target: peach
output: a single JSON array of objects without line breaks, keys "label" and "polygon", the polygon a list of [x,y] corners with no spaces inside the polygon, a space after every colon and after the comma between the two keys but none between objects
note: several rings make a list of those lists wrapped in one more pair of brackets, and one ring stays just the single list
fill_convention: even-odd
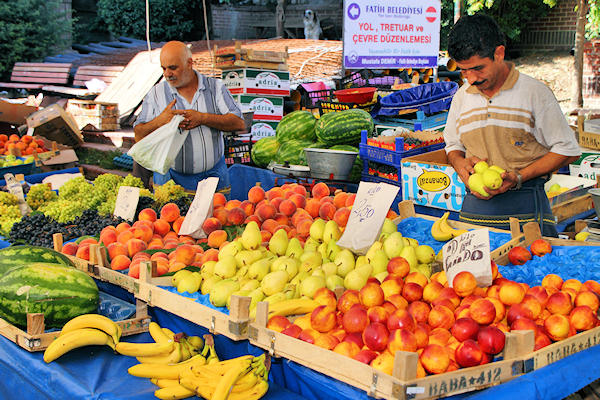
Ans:
[{"label": "peach", "polygon": [[489,297],[485,298],[490,301],[494,306],[496,311],[496,315],[493,322],[496,323],[504,319],[506,312],[506,308],[502,302],[497,298]]},{"label": "peach", "polygon": [[274,217],[273,218],[279,225],[288,226],[289,226],[289,218],[285,215],[281,213],[276,213]]},{"label": "peach", "polygon": [[534,351],[536,351],[553,343],[552,342],[551,340],[545,333],[539,332],[537,336],[535,338]]},{"label": "peach", "polygon": [[265,197],[265,192],[263,188],[259,186],[253,186],[248,192],[248,200],[253,203],[256,204],[263,200]]},{"label": "peach", "polygon": [[314,344],[317,346],[324,348],[328,350],[332,350],[340,343],[339,339],[330,333],[323,333],[318,336],[315,340]]},{"label": "peach", "polygon": [[161,276],[169,272],[169,264],[167,259],[163,258],[159,258],[156,262],[156,270],[157,276]]},{"label": "peach", "polygon": [[75,256],[78,248],[78,246],[77,244],[73,242],[68,242],[70,243],[65,243],[62,248],[61,252],[64,254],[72,256]]},{"label": "peach", "polygon": [[202,230],[208,235],[214,231],[219,230],[222,228],[222,224],[221,224],[220,220],[214,217],[208,217],[202,224]]},{"label": "peach", "polygon": [[158,259],[163,258],[167,259],[168,257],[168,255],[166,253],[162,252],[156,252],[151,255],[150,260],[154,261]]},{"label": "peach", "polygon": [[[438,298],[443,288],[443,285],[436,281],[432,280],[423,288],[423,296],[422,294],[423,299],[429,303],[431,303]],[[388,265],[389,267],[389,262]]]},{"label": "peach", "polygon": [[461,298],[460,298],[452,288],[448,287],[444,287],[440,292],[439,296],[437,297],[436,302],[440,302],[444,300],[448,300],[452,305],[452,310],[453,310],[460,305]]},{"label": "peach", "polygon": [[407,282],[405,283],[402,289],[402,296],[410,303],[421,299],[422,297],[423,289],[420,285],[415,282]]},{"label": "peach", "polygon": [[387,317],[388,319],[390,313],[387,311],[385,307],[381,306],[372,306],[374,307],[370,307],[367,311],[367,315],[370,321],[373,322],[378,322],[383,324],[387,324]]},{"label": "peach", "polygon": [[509,250],[508,254],[508,258],[511,264],[516,265],[522,265],[531,259],[532,255],[527,249],[521,246],[516,246]]},{"label": "peach", "polygon": [[552,340],[557,341],[564,339],[569,336],[570,330],[570,323],[568,317],[564,315],[560,314],[553,314],[544,320],[544,328],[546,333]]},{"label": "peach", "polygon": [[343,292],[343,293],[339,298],[337,302],[337,309],[343,313],[346,313],[352,306],[356,304],[360,304],[360,296],[358,291],[350,289]]},{"label": "peach", "polygon": [[279,208],[279,212],[286,216],[290,217],[293,216],[296,211],[297,207],[295,203],[288,199],[285,199],[280,203]]},{"label": "peach", "polygon": [[297,193],[293,193],[289,198],[289,199],[296,207],[296,209],[303,209],[306,205],[307,201],[306,197],[302,195]]},{"label": "peach", "polygon": [[451,329],[451,328],[455,322],[455,318],[452,310],[447,307],[441,305],[433,306],[428,316],[428,323],[432,328],[436,328],[440,327],[446,329]]},{"label": "peach", "polygon": [[146,250],[147,246],[147,244],[143,241],[139,239],[133,238],[132,238],[127,241],[127,248],[129,257],[133,257],[136,253]]},{"label": "peach", "polygon": [[381,323],[375,322],[371,322],[363,331],[362,336],[364,344],[371,350],[376,351],[381,351],[385,350],[388,344],[389,332],[385,325]]},{"label": "peach", "polygon": [[124,244],[120,242],[115,242],[107,246],[108,253],[110,260],[114,259],[117,255],[124,255],[128,256],[127,246]]},{"label": "peach", "polygon": [[233,207],[228,210],[230,211],[229,212],[227,218],[228,224],[233,225],[239,225],[243,223],[247,216],[243,209],[239,207]]},{"label": "peach", "polygon": [[[99,238],[100,243],[105,244],[103,245],[107,246],[117,241],[117,237],[118,233],[114,227],[110,226],[102,229]],[[113,229],[108,229],[111,228]]]},{"label": "peach", "polygon": [[280,207],[281,203],[285,200],[283,197],[277,197],[270,200],[270,203],[276,210],[278,212],[280,211]]},{"label": "peach", "polygon": [[582,306],[584,305],[589,307],[593,312],[597,312],[600,305],[600,302],[597,295],[593,292],[588,290],[583,290],[576,295],[574,302],[575,306]]},{"label": "peach", "polygon": [[266,198],[270,201],[271,201],[276,198],[284,198],[285,194],[284,195],[284,190],[280,187],[273,187],[266,192]]},{"label": "peach", "polygon": [[337,209],[344,207],[349,194],[343,191],[340,191],[335,193],[333,201],[333,202]]},{"label": "peach", "polygon": [[529,310],[531,314],[531,318],[536,320],[541,313],[544,308],[537,298],[531,294],[526,294],[520,304],[524,307]]},{"label": "peach", "polygon": [[367,308],[382,305],[385,299],[384,293],[382,289],[379,284],[373,283],[367,283],[364,287],[360,289],[359,294],[360,302]]},{"label": "peach", "polygon": [[434,374],[439,374],[445,372],[448,368],[450,364],[450,358],[446,350],[442,346],[435,344],[430,344],[425,346],[419,357],[419,359],[424,369],[428,372]]},{"label": "peach", "polygon": [[111,260],[110,266],[112,270],[123,270],[128,268],[131,263],[131,262],[130,258],[125,255],[120,254]]},{"label": "peach", "polygon": [[336,210],[334,214],[333,219],[338,225],[340,227],[345,227],[347,224],[350,214],[350,209],[346,207],[341,207]]},{"label": "peach", "polygon": [[175,233],[179,234],[179,231],[184,221],[184,217],[180,216],[172,223],[172,229]]},{"label": "peach", "polygon": [[402,278],[406,277],[410,271],[410,265],[406,259],[402,257],[394,257],[389,260],[387,265],[387,269],[388,273],[396,275]]},{"label": "peach", "polygon": [[319,210],[321,205],[319,199],[313,198],[309,198],[306,203],[305,208],[305,209],[312,218],[316,218],[319,217]]},{"label": "peach", "polygon": [[431,345],[433,343],[438,344],[442,346],[446,346],[453,337],[449,330],[444,328],[439,327],[432,329],[429,333],[428,341]]},{"label": "peach", "polygon": [[458,341],[462,342],[466,340],[471,339],[475,340],[479,331],[480,327],[478,323],[470,317],[460,318],[456,320],[451,329],[452,334]]},{"label": "peach", "polygon": [[542,286],[535,286],[530,288],[527,292],[528,295],[532,295],[533,296],[538,300],[542,307],[543,308],[544,308],[547,302],[549,296],[547,290]]},{"label": "peach", "polygon": [[549,242],[544,239],[537,239],[531,244],[530,248],[531,252],[533,255],[541,257],[547,254],[552,252],[552,247]]},{"label": "peach", "polygon": [[312,218],[308,217],[310,218],[304,218],[299,221],[296,225],[296,229],[299,236],[306,238],[309,236],[310,232],[310,228],[312,224]]},{"label": "peach", "polygon": [[322,204],[321,204],[319,208],[319,212],[318,213],[319,217],[327,221],[329,220],[333,220],[336,210],[335,205],[331,204],[333,203],[326,202]]},{"label": "peach", "polygon": [[268,203],[264,203],[256,206],[255,213],[261,220],[262,221],[273,218],[277,212],[277,210],[272,204]]},{"label": "peach", "polygon": [[387,349],[392,354],[396,354],[396,351],[401,351],[416,352],[418,347],[418,342],[415,333],[412,332],[406,329],[398,329],[391,332],[389,336]]},{"label": "peach", "polygon": [[493,322],[496,317],[496,308],[492,302],[487,299],[484,298],[475,300],[470,306],[469,309],[469,314],[471,318],[481,325],[487,325]]},{"label": "peach", "polygon": [[567,293],[562,291],[559,291],[551,295],[550,295],[546,304],[546,309],[552,314],[558,314],[567,315],[572,311],[573,305],[571,298]]},{"label": "peach", "polygon": [[397,294],[401,294],[404,282],[401,278],[395,278],[391,277],[393,278],[387,279],[387,278],[382,282],[380,286],[383,291],[384,295],[384,299],[386,300],[392,295]]},{"label": "peach", "polygon": [[343,328],[349,333],[357,332],[362,333],[369,323],[369,319],[367,313],[363,307],[352,307],[343,314],[342,323]]},{"label": "peach", "polygon": [[477,287],[477,283],[476,279],[472,273],[468,271],[461,271],[454,277],[452,286],[456,293],[461,297],[465,297],[471,295]]},{"label": "peach", "polygon": [[255,210],[255,206],[254,203],[253,203],[248,200],[243,200],[245,201],[242,201],[239,207],[240,208],[243,210],[247,217],[248,216],[253,215]]},{"label": "peach", "polygon": [[169,264],[168,272],[174,272],[178,271],[187,267],[188,266],[184,263],[179,261],[170,261]]},{"label": "peach", "polygon": [[547,274],[543,279],[541,285],[543,287],[547,289],[550,287],[552,287],[558,290],[560,290],[562,286],[563,283],[563,279],[559,276],[555,274]]},{"label": "peach", "polygon": [[180,215],[180,211],[178,206],[174,203],[167,203],[161,208],[160,213],[160,217],[170,223],[174,222]]},{"label": "peach", "polygon": [[478,295],[474,294],[472,294],[470,295],[465,297],[461,300],[460,305],[461,306],[465,305],[468,306],[470,306],[475,300],[485,297],[483,296]]},{"label": "peach", "polygon": [[153,224],[154,232],[162,236],[166,235],[170,230],[171,228],[170,223],[163,219],[157,219]]},{"label": "peach", "polygon": [[85,245],[98,244],[98,242],[96,239],[92,238],[87,238],[82,240],[78,243],[81,247],[81,245]]},{"label": "peach", "polygon": [[496,327],[492,326],[487,326],[480,329],[477,335],[477,341],[484,352],[488,354],[493,355],[500,353],[503,349],[505,344],[505,335],[503,331]]},{"label": "peach", "polygon": [[151,256],[147,253],[139,252],[140,253],[136,253],[131,259],[133,261],[139,260],[142,261],[147,261],[151,260]]},{"label": "peach", "polygon": [[145,208],[140,211],[138,215],[138,220],[147,220],[151,222],[153,222],[157,220],[157,215],[155,211],[153,209],[149,208]]},{"label": "peach", "polygon": [[585,305],[581,305],[574,308],[569,315],[569,320],[572,327],[577,331],[581,331],[588,330],[596,326],[598,320],[594,311],[589,307]]},{"label": "peach", "polygon": [[80,244],[76,252],[75,257],[83,259],[89,261],[90,257],[89,244]]},{"label": "peach", "polygon": [[499,293],[499,298],[503,303],[507,305],[511,305],[519,303],[523,300],[525,293],[523,286],[516,282],[512,281],[506,281],[500,286]]},{"label": "peach", "polygon": [[470,318],[470,310],[469,312],[470,305],[464,305],[460,304],[454,311],[455,320],[462,318]]},{"label": "peach", "polygon": [[320,335],[320,333],[313,329],[303,329],[301,333],[299,334],[298,339],[313,344],[315,344],[316,340]]},{"label": "peach", "polygon": [[311,192],[313,198],[321,199],[322,198],[330,195],[330,190],[328,186],[324,183],[323,182],[319,182],[312,187]]},{"label": "peach", "polygon": [[233,208],[239,207],[241,205],[241,201],[236,199],[232,199],[232,200],[227,201],[225,205],[224,206],[225,209],[230,210]]},{"label": "peach", "polygon": [[415,319],[406,308],[398,308],[393,313],[389,315],[387,322],[387,327],[390,332],[397,329],[407,329],[410,331],[415,331],[416,321]]},{"label": "peach", "polygon": [[130,276],[137,279],[139,278],[140,269],[140,265],[139,262],[137,263],[131,263],[129,267],[128,274]]},{"label": "peach", "polygon": [[313,219],[307,211],[302,208],[297,208],[296,212],[292,216],[290,219],[292,225],[297,226],[299,222],[303,219],[309,219],[311,222]]},{"label": "peach", "polygon": [[344,355],[348,357],[353,358],[360,350],[359,346],[355,343],[353,342],[349,342],[343,341],[339,343],[338,343],[333,350],[335,352],[339,354]]},{"label": "peach", "polygon": [[425,302],[417,300],[410,303],[407,309],[411,315],[415,318],[418,324],[419,322],[424,323],[428,321],[428,316],[431,310],[430,305]]},{"label": "peach", "polygon": [[174,252],[175,256],[174,257],[176,261],[182,262],[187,265],[191,264],[195,259],[196,250],[191,245],[185,244],[176,248]]},{"label": "peach", "polygon": [[298,325],[295,324],[291,324],[281,331],[281,333],[295,338],[299,338],[298,337],[302,330]]},{"label": "peach", "polygon": [[122,222],[117,225],[115,229],[116,229],[118,233],[129,230],[131,228],[130,224],[126,222]]},{"label": "peach", "polygon": [[448,284],[447,279],[447,277],[444,270],[431,274],[430,281],[436,281],[443,285],[445,288]]},{"label": "peach", "polygon": [[227,201],[225,196],[221,193],[217,192],[213,195],[213,207],[215,208],[220,207],[224,207]]},{"label": "peach", "polygon": [[387,298],[386,301],[390,302],[396,309],[400,308],[405,310],[408,306],[408,301],[400,294],[393,294]]},{"label": "peach", "polygon": [[133,236],[135,239],[139,239],[146,243],[148,243],[152,238],[153,234],[153,230],[147,226],[145,225],[137,225],[139,226],[133,228]]},{"label": "peach", "polygon": [[303,196],[303,197],[307,197],[308,195],[308,193],[305,186],[303,185],[295,185],[292,189],[292,190],[295,194],[299,194]]},{"label": "peach", "polygon": [[585,281],[582,285],[582,289],[580,290],[588,290],[600,295],[600,283],[597,282],[592,280],[587,280],[589,281]]},{"label": "peach", "polygon": [[229,210],[228,210],[223,207],[219,207],[221,208],[214,209],[213,212],[213,217],[217,219],[220,223],[222,225],[223,225],[227,224],[228,220],[228,218]]},{"label": "peach", "polygon": [[266,327],[277,332],[281,332],[290,325],[291,325],[291,323],[285,316],[277,315],[269,318]]}]

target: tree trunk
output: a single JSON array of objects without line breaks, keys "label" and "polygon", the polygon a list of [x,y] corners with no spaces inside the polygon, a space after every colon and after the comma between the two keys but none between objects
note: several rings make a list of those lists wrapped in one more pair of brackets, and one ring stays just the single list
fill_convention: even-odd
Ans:
[{"label": "tree trunk", "polygon": [[574,108],[582,108],[583,106],[582,88],[583,66],[583,50],[585,38],[585,29],[587,9],[588,5],[586,0],[577,0],[577,11],[576,32],[575,41],[574,64],[574,75],[572,92],[571,105]]},{"label": "tree trunk", "polygon": [[276,36],[280,37],[284,37],[284,30],[285,14],[286,0],[277,0],[276,13]]}]

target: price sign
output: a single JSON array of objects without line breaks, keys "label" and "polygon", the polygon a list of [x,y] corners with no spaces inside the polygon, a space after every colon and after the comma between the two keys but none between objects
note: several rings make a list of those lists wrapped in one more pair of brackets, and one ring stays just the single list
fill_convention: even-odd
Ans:
[{"label": "price sign", "polygon": [[4,176],[7,186],[8,191],[12,194],[17,197],[18,201],[18,205],[20,210],[21,215],[27,215],[32,211],[28,205],[25,200],[23,190],[20,182],[15,178],[13,174],[7,172]]},{"label": "price sign", "polygon": [[207,236],[203,230],[202,225],[207,217],[212,215],[213,199],[218,183],[219,179],[218,177],[209,177],[199,182],[197,188],[195,196],[180,228],[179,234],[192,236],[194,238],[206,238]]},{"label": "price sign", "polygon": [[116,201],[115,208],[113,215],[124,219],[129,221],[133,221],[137,207],[139,199],[140,188],[136,187],[124,186],[120,186]]},{"label": "price sign", "polygon": [[479,287],[486,287],[492,285],[492,277],[490,253],[489,230],[484,228],[470,231],[463,234],[449,241],[443,247],[443,265],[449,286],[451,287],[455,276],[462,271],[469,271],[474,275]]},{"label": "price sign", "polygon": [[398,186],[383,183],[360,182],[354,204],[345,229],[340,239],[337,243],[338,245],[349,249],[356,253],[364,254],[375,241],[379,237],[382,226],[388,211],[394,200],[399,190]]}]

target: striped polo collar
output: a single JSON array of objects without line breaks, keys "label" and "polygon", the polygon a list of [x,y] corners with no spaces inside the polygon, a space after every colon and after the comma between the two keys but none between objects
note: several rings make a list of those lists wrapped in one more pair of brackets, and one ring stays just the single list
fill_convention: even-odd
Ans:
[{"label": "striped polo collar", "polygon": [[[508,90],[514,87],[519,77],[519,71],[515,69],[515,64],[512,62],[506,62],[509,67],[509,73],[505,81],[500,88],[497,94],[504,90]],[[477,87],[471,84],[466,90],[467,93],[472,94],[479,94],[483,95]]]},{"label": "striped polo collar", "polygon": [[[207,78],[203,75],[198,72],[198,71],[194,70],[195,73],[198,78],[198,87],[196,92],[198,92],[205,89],[206,87],[206,83],[205,83]],[[168,82],[167,81],[167,85],[171,93],[171,94],[175,95],[178,94],[177,88],[175,88],[168,84]]]}]

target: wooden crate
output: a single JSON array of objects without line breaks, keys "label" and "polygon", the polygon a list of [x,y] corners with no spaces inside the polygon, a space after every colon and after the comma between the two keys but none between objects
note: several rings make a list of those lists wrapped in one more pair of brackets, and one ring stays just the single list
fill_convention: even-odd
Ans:
[{"label": "wooden crate", "polygon": [[87,100],[69,99],[67,105],[66,110],[74,116],[103,117],[119,116],[118,103],[98,102]]},{"label": "wooden crate", "polygon": [[[25,331],[0,318],[0,334],[18,345],[29,352],[36,352],[45,350],[54,339],[59,336],[60,331],[46,332],[44,328],[44,315],[39,313],[27,315],[27,327]],[[150,321],[147,311],[147,304],[140,300],[136,300],[136,312],[135,317],[116,322],[122,329],[122,336],[128,336],[140,333],[147,332]]]},{"label": "wooden crate", "polygon": [[[156,277],[156,262],[142,262],[140,266],[140,278],[137,279],[107,267],[106,254],[105,248],[98,245],[90,245],[90,261],[70,256],[76,267],[96,279],[114,284],[132,293],[136,299],[142,300],[152,306],[157,307],[181,317],[191,322],[204,327],[214,334],[222,334],[233,340],[246,340],[249,321],[249,308],[251,299],[248,297],[232,296],[229,315],[223,313],[194,301],[194,300],[169,291],[158,286],[171,286],[171,276]],[[54,247],[58,252],[62,247],[61,234],[54,234]]]},{"label": "wooden crate", "polygon": [[580,115],[577,120],[577,128],[578,138],[579,144],[583,147],[592,149],[596,150],[600,150],[600,134],[591,132],[584,131],[584,116]]},{"label": "wooden crate", "polygon": [[239,67],[281,70],[288,70],[287,60],[288,56],[287,46],[284,52],[257,50],[250,48],[242,48],[240,42],[236,42],[234,47],[227,47],[219,49],[216,45],[214,48],[214,57],[213,62],[215,67],[220,69],[241,68]]},{"label": "wooden crate", "polygon": [[272,356],[283,357],[364,391],[370,396],[377,398],[400,399],[426,399],[442,397],[481,389],[508,381],[524,373],[523,357],[531,353],[534,347],[533,331],[515,331],[508,334],[502,360],[480,366],[460,369],[452,372],[420,378],[416,378],[418,354],[398,351],[395,356],[394,370],[392,375],[381,372],[368,365],[334,352],[266,328],[268,306],[267,302],[258,302],[256,322],[250,325],[248,334],[250,343],[270,352]]}]

